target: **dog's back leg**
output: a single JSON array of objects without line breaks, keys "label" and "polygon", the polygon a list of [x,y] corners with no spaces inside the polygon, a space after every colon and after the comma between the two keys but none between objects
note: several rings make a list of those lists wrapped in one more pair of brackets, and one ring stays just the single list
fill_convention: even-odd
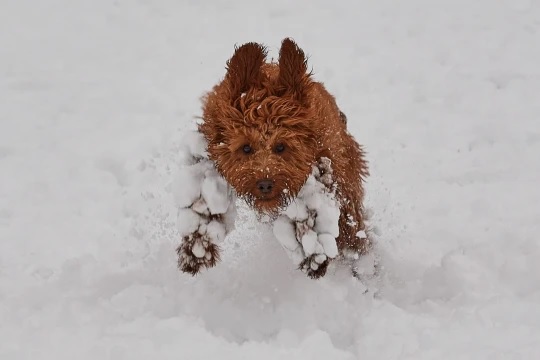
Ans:
[{"label": "dog's back leg", "polygon": [[337,191],[341,207],[339,223],[340,234],[337,240],[338,247],[344,258],[357,259],[371,251],[372,245],[368,230],[366,226],[366,218],[363,204],[364,196],[364,190],[362,184],[363,178],[368,175],[368,171],[363,152],[360,147],[351,136],[345,136],[343,145],[347,150],[347,159],[336,159],[335,175],[338,188]]}]

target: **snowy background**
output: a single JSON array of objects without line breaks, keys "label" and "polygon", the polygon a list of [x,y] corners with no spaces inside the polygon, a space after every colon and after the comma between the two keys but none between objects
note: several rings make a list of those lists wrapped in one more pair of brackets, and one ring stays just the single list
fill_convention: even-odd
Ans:
[{"label": "snowy background", "polygon": [[[380,359],[540,359],[540,3],[534,0],[382,1],[210,1],[0,0],[0,359]],[[222,263],[194,279],[176,270],[176,214],[171,186],[177,168],[181,136],[200,113],[199,97],[224,75],[224,63],[232,54],[234,45],[253,40],[267,44],[274,58],[283,37],[292,36],[309,55],[316,79],[324,82],[348,117],[351,131],[367,149],[372,174],[367,185],[367,205],[372,212],[382,270],[368,285],[368,293],[339,266],[318,282],[309,279],[294,267],[267,227],[256,228],[253,214],[241,208],[237,231],[226,240]]]}]

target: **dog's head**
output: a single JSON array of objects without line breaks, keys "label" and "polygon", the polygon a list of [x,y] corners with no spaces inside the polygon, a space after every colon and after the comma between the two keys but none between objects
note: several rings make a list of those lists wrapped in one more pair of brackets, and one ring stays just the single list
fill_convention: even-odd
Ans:
[{"label": "dog's head", "polygon": [[223,81],[204,97],[203,120],[200,129],[207,139],[210,158],[214,160],[219,171],[241,196],[256,209],[265,213],[275,213],[295,197],[311,172],[311,167],[315,160],[317,145],[317,131],[314,122],[314,110],[310,103],[310,93],[313,83],[307,70],[307,62],[303,51],[290,39],[286,39],[282,42],[278,64],[266,64],[266,49],[259,44],[249,43],[239,47],[227,64],[227,73]]}]

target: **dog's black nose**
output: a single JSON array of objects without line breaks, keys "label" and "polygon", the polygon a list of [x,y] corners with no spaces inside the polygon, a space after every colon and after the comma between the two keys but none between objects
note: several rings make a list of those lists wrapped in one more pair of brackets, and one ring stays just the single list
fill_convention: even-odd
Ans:
[{"label": "dog's black nose", "polygon": [[261,193],[266,194],[271,192],[273,188],[273,181],[268,179],[263,179],[265,180],[258,180],[256,184],[258,189]]}]

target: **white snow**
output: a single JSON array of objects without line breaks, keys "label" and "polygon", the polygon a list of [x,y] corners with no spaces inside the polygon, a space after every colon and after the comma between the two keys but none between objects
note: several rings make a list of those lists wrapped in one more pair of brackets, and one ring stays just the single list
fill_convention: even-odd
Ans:
[{"label": "white snow", "polygon": [[[315,220],[315,224],[314,229],[319,233],[326,233],[330,234],[336,238],[339,234],[339,227],[338,223],[340,212],[339,207],[333,200],[322,202],[317,211],[317,217]],[[330,200],[325,197],[324,200]]]},{"label": "white snow", "polygon": [[284,208],[283,214],[287,215],[290,219],[299,221],[303,221],[308,219],[308,215],[307,208],[303,200],[298,198],[297,198],[289,204],[285,210]]},{"label": "white snow", "polygon": [[276,237],[285,249],[287,249],[291,251],[295,251],[300,245],[296,238],[294,225],[287,216],[280,215],[272,224],[273,232]]},{"label": "white snow", "polygon": [[[533,1],[316,1],[137,1],[6,0],[0,3],[0,359],[340,359],[509,359],[534,360],[540,358],[540,161],[540,107],[537,99],[540,92],[540,3]],[[332,265],[324,279],[313,281],[297,270],[273,235],[270,225],[258,226],[252,213],[239,207],[237,229],[220,244],[222,262],[194,278],[177,271],[175,249],[178,244],[176,189],[191,185],[173,182],[180,170],[183,137],[200,114],[200,96],[224,76],[224,67],[236,44],[260,40],[269,46],[269,57],[277,58],[280,41],[287,36],[295,38],[308,55],[316,79],[323,80],[347,116],[349,130],[366,148],[371,174],[366,187],[366,205],[373,214],[370,223],[376,235],[377,274],[369,275],[374,259],[358,259],[364,283],[352,278],[347,268]]]},{"label": "white snow", "polygon": [[193,255],[194,255],[198,258],[202,258],[205,256],[206,252],[206,251],[202,243],[200,242],[195,242],[195,243],[191,249],[192,249]]},{"label": "white snow", "polygon": [[333,258],[337,256],[338,255],[338,251],[336,241],[334,236],[330,234],[326,233],[320,233],[322,234],[318,234],[318,240],[317,238],[318,243],[322,245],[324,252],[328,257]]},{"label": "white snow", "polygon": [[198,163],[196,164],[187,166],[183,166],[177,170],[177,172],[174,178],[175,180],[172,184],[174,197],[178,207],[186,207],[191,205],[196,200],[201,197],[201,188],[205,173],[205,163]]},{"label": "white snow", "polygon": [[359,230],[356,234],[357,237],[363,239],[361,238],[366,238],[367,236],[366,232],[362,230],[360,232]]},{"label": "white snow", "polygon": [[317,249],[318,242],[317,241],[317,234],[316,232],[312,230],[308,230],[308,232],[307,232],[303,235],[301,240],[303,249],[306,255],[308,256],[315,253]]},{"label": "white snow", "polygon": [[201,219],[200,215],[196,213],[196,212],[189,208],[179,208],[178,211],[177,221],[178,231],[180,236],[186,236],[192,233],[198,229],[201,224]]},{"label": "white snow", "polygon": [[315,261],[320,264],[324,262],[327,258],[328,257],[324,254],[321,253],[315,256]]},{"label": "white snow", "polygon": [[229,187],[224,179],[218,175],[216,171],[212,169],[212,173],[207,175],[203,181],[201,190],[201,194],[205,200],[208,208],[212,214],[222,214],[226,212],[229,206],[229,196],[230,194]]},{"label": "white snow", "polygon": [[218,243],[222,242],[225,238],[226,234],[226,230],[223,224],[217,221],[213,220],[206,225],[206,231],[211,239],[213,239],[213,243]]},{"label": "white snow", "polygon": [[182,138],[183,152],[192,155],[196,157],[204,158],[208,158],[207,147],[207,142],[204,137],[200,132],[192,130],[193,131],[186,131]]}]

